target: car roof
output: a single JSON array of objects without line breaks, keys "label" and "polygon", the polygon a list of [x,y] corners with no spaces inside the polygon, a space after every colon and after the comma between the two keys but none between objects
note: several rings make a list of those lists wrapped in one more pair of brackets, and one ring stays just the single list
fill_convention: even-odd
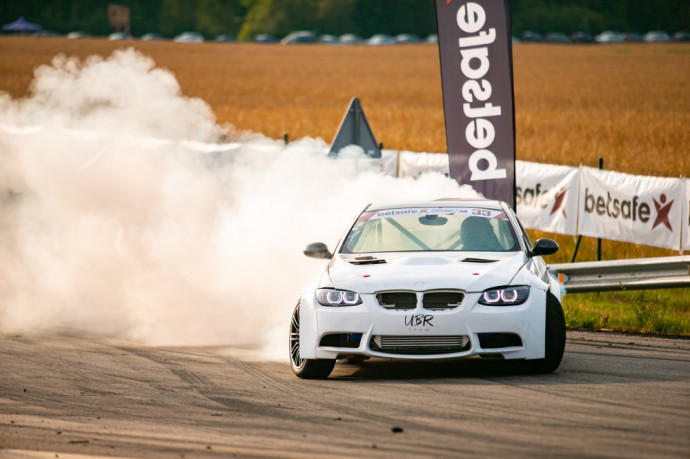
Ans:
[{"label": "car roof", "polygon": [[480,199],[448,198],[441,198],[443,199],[431,200],[383,202],[377,202],[369,204],[366,209],[367,211],[376,210],[392,209],[403,208],[430,207],[475,207],[490,208],[502,210],[501,202],[496,200]]}]

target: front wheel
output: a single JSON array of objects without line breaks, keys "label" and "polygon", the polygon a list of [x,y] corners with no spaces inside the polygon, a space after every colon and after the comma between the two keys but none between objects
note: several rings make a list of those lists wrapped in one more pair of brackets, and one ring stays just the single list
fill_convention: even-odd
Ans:
[{"label": "front wheel", "polygon": [[550,373],[556,370],[560,364],[564,353],[566,337],[565,324],[564,316],[561,305],[557,298],[549,292],[547,292],[546,311],[545,338],[545,356],[543,359],[533,360],[525,362],[528,366],[528,370],[534,373]]},{"label": "front wheel", "polygon": [[333,369],[335,364],[335,359],[303,359],[300,355],[300,302],[298,301],[293,313],[291,321],[289,342],[290,362],[293,373],[297,376],[304,379],[323,379],[327,378]]}]

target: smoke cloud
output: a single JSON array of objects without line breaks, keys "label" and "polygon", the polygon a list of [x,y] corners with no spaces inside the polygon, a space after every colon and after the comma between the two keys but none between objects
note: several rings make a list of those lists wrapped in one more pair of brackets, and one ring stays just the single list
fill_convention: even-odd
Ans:
[{"label": "smoke cloud", "polygon": [[155,67],[154,61],[131,49],[115,52],[107,59],[93,57],[83,61],[62,56],[36,70],[29,97],[15,100],[0,93],[0,258],[0,332],[7,334],[66,333],[115,337],[153,345],[245,345],[263,348],[274,355],[286,355],[288,319],[301,290],[322,271],[325,262],[305,258],[300,251],[309,242],[322,241],[333,247],[359,209],[373,201],[477,195],[439,174],[427,174],[415,180],[394,178],[374,171],[358,147],[350,147],[335,160],[326,157],[327,146],[321,139],[302,139],[287,145],[256,134],[235,134],[231,127],[218,126],[207,103],[184,96],[173,74]]}]

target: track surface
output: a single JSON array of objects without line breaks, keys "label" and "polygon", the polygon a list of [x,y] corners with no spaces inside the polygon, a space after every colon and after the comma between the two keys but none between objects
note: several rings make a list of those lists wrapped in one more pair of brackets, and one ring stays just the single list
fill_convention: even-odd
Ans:
[{"label": "track surface", "polygon": [[446,362],[368,361],[359,365],[339,363],[328,381],[302,381],[293,376],[286,362],[261,362],[245,351],[229,348],[153,348],[78,337],[0,337],[0,457],[70,457],[75,454],[134,457],[454,457],[500,456],[523,457],[688,457],[690,450],[690,340],[569,331],[565,358],[560,368],[552,375],[522,375],[501,370],[500,361],[475,359]]}]

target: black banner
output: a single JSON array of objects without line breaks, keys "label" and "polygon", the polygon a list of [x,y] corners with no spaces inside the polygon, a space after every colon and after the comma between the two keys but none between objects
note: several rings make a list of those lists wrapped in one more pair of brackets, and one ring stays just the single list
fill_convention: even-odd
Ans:
[{"label": "black banner", "polygon": [[435,0],[438,32],[447,144],[451,176],[461,184],[468,184],[488,198],[502,200],[515,207],[515,141],[512,66],[512,48],[508,0]]}]

